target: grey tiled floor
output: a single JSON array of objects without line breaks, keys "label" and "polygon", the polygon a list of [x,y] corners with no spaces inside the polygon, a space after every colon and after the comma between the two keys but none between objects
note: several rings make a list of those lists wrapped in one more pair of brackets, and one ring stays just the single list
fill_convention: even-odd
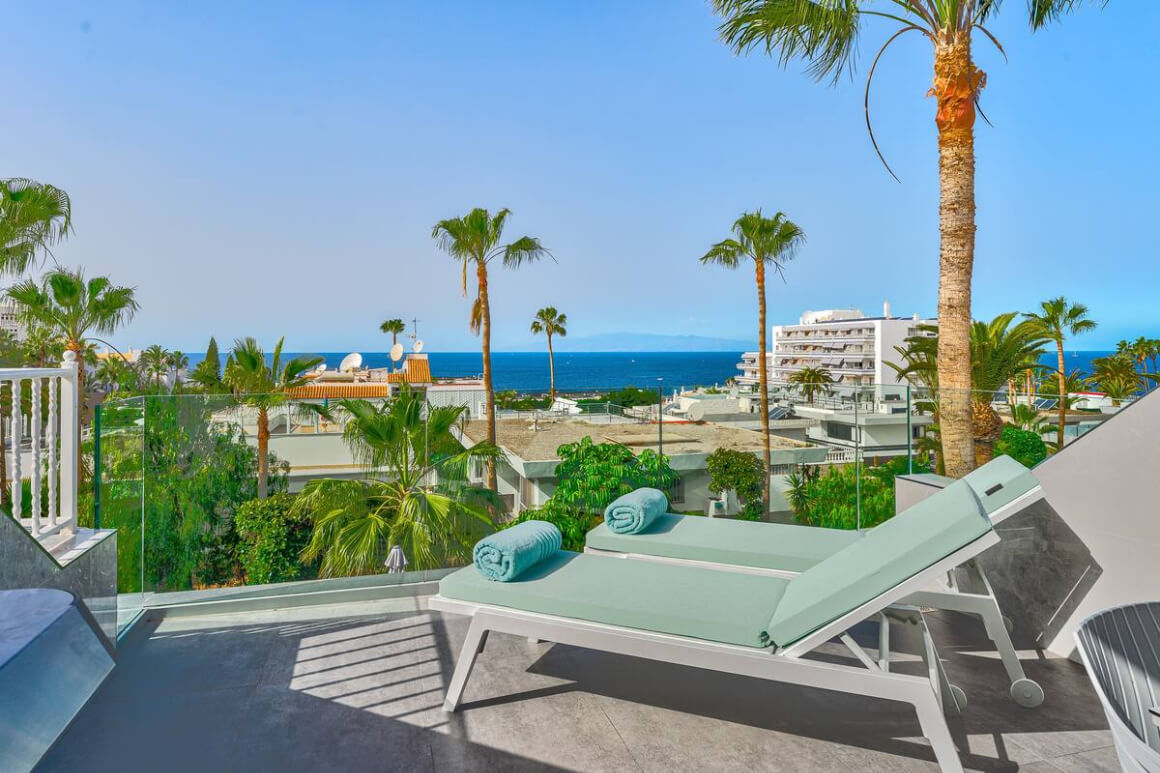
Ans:
[{"label": "grey tiled floor", "polygon": [[[447,716],[440,709],[445,683],[466,630],[466,619],[426,612],[423,598],[229,615],[144,620],[122,645],[118,667],[39,766],[42,771],[501,771],[513,770],[654,771],[935,771],[931,752],[910,712],[894,703],[805,689],[493,634],[475,669],[459,713]],[[950,721],[965,767],[975,770],[1096,771],[1117,769],[1106,726],[1082,668],[1066,660],[1029,657],[1024,666],[1047,690],[1046,704],[1035,710],[1021,709],[1006,698],[1006,677],[976,624],[949,614],[928,616],[951,677],[970,697],[966,712]]]}]

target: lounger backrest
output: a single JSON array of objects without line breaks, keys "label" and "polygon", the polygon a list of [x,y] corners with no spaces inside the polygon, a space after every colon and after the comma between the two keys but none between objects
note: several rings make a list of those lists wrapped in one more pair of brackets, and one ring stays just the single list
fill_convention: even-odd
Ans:
[{"label": "lounger backrest", "polygon": [[993,516],[1003,507],[1026,493],[1040,487],[1039,481],[1030,470],[1014,459],[1005,455],[996,458],[975,470],[963,478],[976,494],[988,516]]},{"label": "lounger backrest", "polygon": [[1097,613],[1083,622],[1076,636],[1093,682],[1102,695],[1105,705],[1110,705],[1121,722],[1139,739],[1156,751],[1160,761],[1160,730],[1152,723],[1149,710],[1160,705],[1160,603],[1154,602],[1122,606]]},{"label": "lounger backrest", "polygon": [[983,536],[991,530],[991,523],[969,484],[959,480],[870,531],[861,539],[812,567],[791,581],[772,617],[767,632],[770,643],[786,646],[859,607]]}]

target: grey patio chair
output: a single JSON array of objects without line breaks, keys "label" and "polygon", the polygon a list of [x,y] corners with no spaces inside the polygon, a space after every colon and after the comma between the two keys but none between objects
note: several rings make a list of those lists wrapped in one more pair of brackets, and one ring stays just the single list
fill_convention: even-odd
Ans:
[{"label": "grey patio chair", "polygon": [[1148,602],[1117,607],[1102,611],[1086,619],[1075,634],[1080,654],[1101,702],[1111,728],[1122,769],[1134,773],[1160,773],[1160,602]]}]

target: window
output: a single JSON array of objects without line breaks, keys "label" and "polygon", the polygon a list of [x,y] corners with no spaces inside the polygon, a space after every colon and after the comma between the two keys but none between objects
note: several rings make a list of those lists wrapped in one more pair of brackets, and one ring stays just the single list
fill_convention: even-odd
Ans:
[{"label": "window", "polygon": [[853,442],[854,438],[854,429],[852,425],[844,424],[833,422],[824,422],[825,430],[828,437],[835,440],[840,440]]}]

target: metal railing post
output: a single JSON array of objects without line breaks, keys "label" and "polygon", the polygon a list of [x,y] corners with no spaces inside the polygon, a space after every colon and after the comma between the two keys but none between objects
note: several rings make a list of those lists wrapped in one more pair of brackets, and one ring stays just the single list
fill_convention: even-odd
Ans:
[{"label": "metal railing post", "polygon": [[66,351],[61,367],[67,372],[61,376],[60,395],[61,402],[60,419],[60,502],[62,514],[61,520],[67,523],[75,523],[77,513],[80,418],[80,398],[77,387],[78,364],[75,351]]},{"label": "metal railing post", "polygon": [[102,464],[101,431],[103,405],[98,403],[94,410],[93,437],[94,447],[93,482],[94,529],[101,529],[101,498]]}]

